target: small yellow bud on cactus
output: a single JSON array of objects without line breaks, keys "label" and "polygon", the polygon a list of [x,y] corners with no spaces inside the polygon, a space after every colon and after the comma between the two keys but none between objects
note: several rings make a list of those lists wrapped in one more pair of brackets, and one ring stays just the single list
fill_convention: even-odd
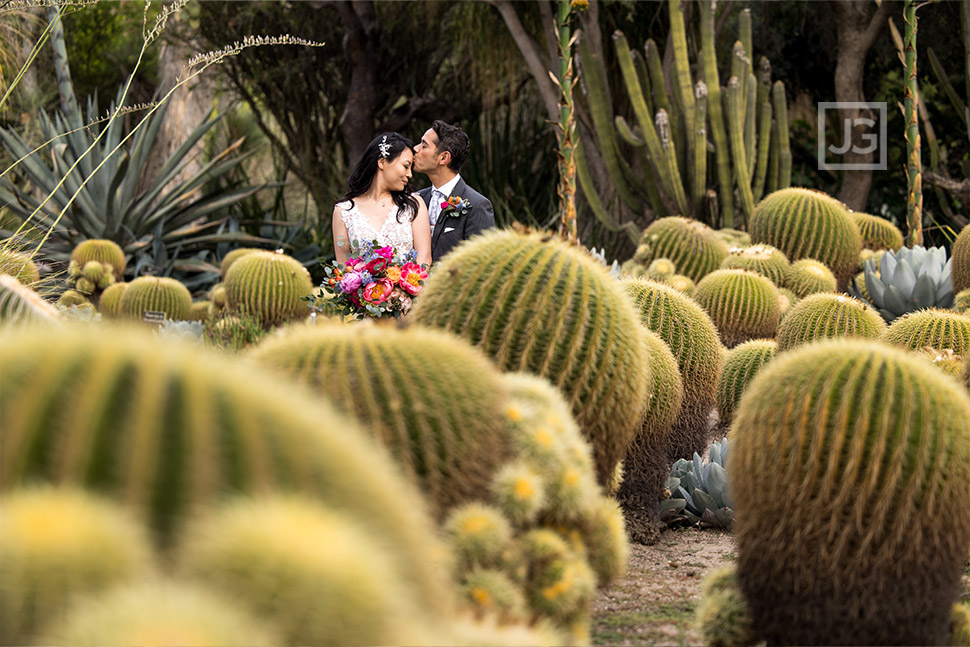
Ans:
[{"label": "small yellow bud on cactus", "polygon": [[469,503],[453,509],[445,523],[445,531],[455,549],[460,561],[466,565],[493,566],[502,561],[502,555],[512,536],[512,530],[508,520],[499,509],[489,505],[478,503]]},{"label": "small yellow bud on cactus", "polygon": [[507,465],[495,475],[492,486],[493,495],[497,504],[513,523],[522,524],[533,521],[545,502],[545,491],[542,479],[530,466],[522,462]]}]

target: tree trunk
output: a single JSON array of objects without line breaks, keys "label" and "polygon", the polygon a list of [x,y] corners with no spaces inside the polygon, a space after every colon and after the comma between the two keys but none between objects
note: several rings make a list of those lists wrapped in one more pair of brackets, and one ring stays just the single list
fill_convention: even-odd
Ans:
[{"label": "tree trunk", "polygon": [[[347,100],[339,122],[339,126],[350,165],[356,164],[375,135],[375,117],[379,108],[379,98],[377,60],[371,53],[377,49],[380,27],[372,0],[353,0],[339,3],[339,11],[346,29],[342,45],[344,53],[352,68]],[[331,154],[321,150],[320,154]]]},{"label": "tree trunk", "polygon": [[[882,29],[890,12],[890,3],[884,0],[870,19],[868,8],[871,3],[867,0],[834,0],[832,6],[836,14],[838,41],[838,48],[835,78],[835,94],[837,102],[864,102],[863,77],[867,53]],[[839,108],[840,123],[852,122],[851,137],[853,145],[841,158],[840,164],[873,164],[873,152],[861,153],[855,152],[856,147],[865,149],[867,140],[862,137],[873,132],[873,128],[854,121],[859,118],[867,118],[878,123],[878,116],[870,110],[855,108]],[[865,210],[872,181],[872,170],[845,170],[838,198],[852,209],[860,211]]]}]

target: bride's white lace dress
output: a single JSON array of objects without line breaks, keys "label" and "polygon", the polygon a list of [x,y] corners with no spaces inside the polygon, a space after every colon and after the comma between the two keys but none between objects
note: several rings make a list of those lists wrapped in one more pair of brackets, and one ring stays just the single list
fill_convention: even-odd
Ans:
[{"label": "bride's white lace dress", "polygon": [[400,254],[406,254],[413,250],[413,239],[412,224],[410,218],[405,215],[398,219],[398,208],[395,204],[389,209],[384,221],[379,230],[374,227],[364,214],[360,212],[356,204],[351,207],[350,201],[344,201],[337,205],[341,211],[341,218],[346,228],[349,241],[377,241],[380,246],[391,246]]}]

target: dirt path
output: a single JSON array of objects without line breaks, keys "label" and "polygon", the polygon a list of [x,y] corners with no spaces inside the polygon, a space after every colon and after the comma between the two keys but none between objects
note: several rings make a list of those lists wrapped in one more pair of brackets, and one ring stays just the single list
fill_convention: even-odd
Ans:
[{"label": "dirt path", "polygon": [[652,546],[633,545],[626,577],[600,593],[593,610],[592,644],[625,646],[644,645],[701,645],[701,638],[694,625],[694,611],[699,598],[700,584],[705,573],[720,564],[734,559],[734,542],[729,532],[716,530],[681,529],[663,531],[658,543]]}]

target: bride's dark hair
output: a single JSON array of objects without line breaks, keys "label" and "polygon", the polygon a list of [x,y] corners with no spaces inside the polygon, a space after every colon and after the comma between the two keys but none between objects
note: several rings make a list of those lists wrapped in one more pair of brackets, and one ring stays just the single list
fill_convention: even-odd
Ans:
[{"label": "bride's dark hair", "polygon": [[[393,162],[407,148],[414,152],[412,141],[395,132],[389,132],[379,135],[369,143],[361,159],[354,167],[348,179],[348,192],[341,198],[341,202],[349,200],[352,208],[354,204],[354,198],[367,192],[374,180],[378,169],[378,160],[383,157],[387,162]],[[417,200],[411,195],[410,183],[402,191],[391,191],[392,198],[398,209],[397,219],[400,223],[402,214],[407,214],[412,222],[416,217],[418,210]]]}]

